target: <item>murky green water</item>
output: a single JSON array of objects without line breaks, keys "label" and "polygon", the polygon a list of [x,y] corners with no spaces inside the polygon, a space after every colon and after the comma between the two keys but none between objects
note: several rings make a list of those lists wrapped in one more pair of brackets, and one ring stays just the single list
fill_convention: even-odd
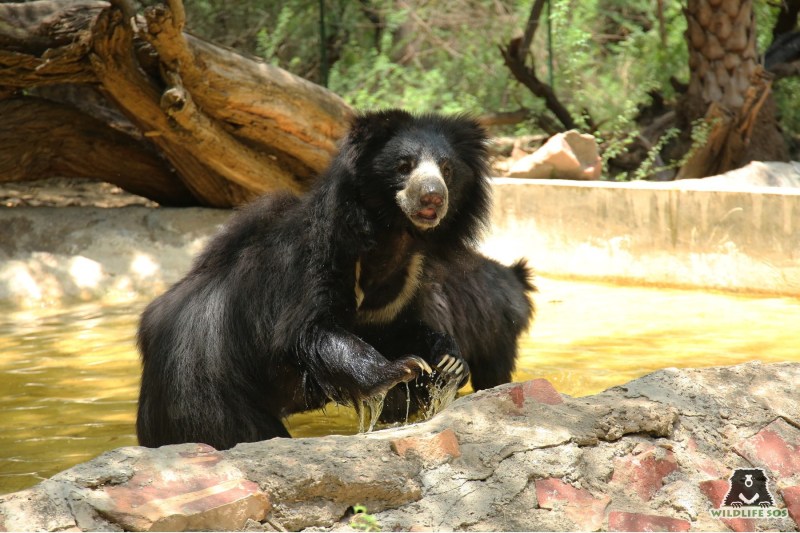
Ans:
[{"label": "murky green water", "polygon": [[[672,366],[689,367],[734,364],[755,359],[763,361],[800,361],[800,299],[760,297],[559,281],[539,278],[536,299],[538,314],[532,330],[526,337],[515,380],[543,377],[551,380],[559,391],[573,395],[590,394],[661,368]],[[138,314],[147,302],[134,305],[112,306],[83,305],[56,312],[0,312],[0,494],[24,488],[111,448],[136,444],[134,425],[139,369],[134,338]],[[291,417],[287,425],[294,436],[356,432],[359,422],[353,410],[332,406],[324,413],[312,413]]]}]

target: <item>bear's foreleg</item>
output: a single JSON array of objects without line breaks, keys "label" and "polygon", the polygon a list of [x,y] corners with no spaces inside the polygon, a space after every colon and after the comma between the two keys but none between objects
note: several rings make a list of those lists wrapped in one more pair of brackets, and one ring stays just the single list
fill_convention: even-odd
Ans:
[{"label": "bear's foreleg", "polygon": [[389,359],[394,359],[412,354],[421,357],[432,367],[434,371],[447,379],[459,379],[459,387],[465,385],[470,376],[469,365],[463,357],[455,339],[449,334],[433,329],[424,322],[408,314],[387,325],[373,326],[359,330],[359,334]]},{"label": "bear's foreleg", "polygon": [[435,330],[409,314],[389,325],[365,328],[358,332],[374,346],[391,359],[413,354],[421,356],[434,368],[432,373],[420,376],[408,387],[400,386],[390,389],[384,401],[384,407],[380,419],[384,422],[402,422],[430,404],[432,389],[441,387],[443,383],[456,381],[458,389],[465,385],[470,375],[468,364],[463,358],[456,342],[451,335]]},{"label": "bear's foreleg", "polygon": [[360,400],[383,394],[399,383],[411,381],[423,373],[429,373],[433,370],[423,358],[412,355],[392,360],[387,359],[372,346],[355,335],[337,326],[317,327],[302,336],[307,346],[301,346],[301,352],[307,354],[307,364],[311,374],[326,396],[335,401],[345,403],[355,403]]}]

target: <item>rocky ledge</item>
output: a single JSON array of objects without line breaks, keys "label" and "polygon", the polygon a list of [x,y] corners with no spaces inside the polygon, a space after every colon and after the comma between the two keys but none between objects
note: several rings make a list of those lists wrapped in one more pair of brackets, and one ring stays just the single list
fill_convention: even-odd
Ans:
[{"label": "rocky ledge", "polygon": [[[0,497],[0,530],[295,530],[310,529],[318,531],[376,527],[386,530],[578,530],[639,531],[798,530],[800,513],[800,363],[749,364],[732,367],[662,370],[591,397],[574,398],[559,394],[545,379],[510,384],[462,398],[441,414],[424,423],[361,435],[246,443],[226,452],[196,444],[169,446],[156,450],[134,447],[117,449],[59,474],[30,489]],[[747,508],[722,519],[712,516],[727,494],[731,472],[743,468],[763,468],[775,505],[748,515]],[[352,517],[355,504],[364,505],[371,516]]]}]

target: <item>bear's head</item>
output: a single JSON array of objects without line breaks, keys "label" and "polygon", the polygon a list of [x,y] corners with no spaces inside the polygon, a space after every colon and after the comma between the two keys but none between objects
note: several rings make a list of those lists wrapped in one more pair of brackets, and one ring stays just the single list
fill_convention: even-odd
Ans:
[{"label": "bear's head", "polygon": [[447,116],[434,114],[414,115],[401,110],[387,110],[362,114],[356,117],[341,147],[340,156],[347,167],[363,204],[373,216],[387,226],[401,224],[415,231],[427,234],[440,232],[466,240],[473,239],[488,216],[489,194],[486,133],[476,121],[464,116]]}]

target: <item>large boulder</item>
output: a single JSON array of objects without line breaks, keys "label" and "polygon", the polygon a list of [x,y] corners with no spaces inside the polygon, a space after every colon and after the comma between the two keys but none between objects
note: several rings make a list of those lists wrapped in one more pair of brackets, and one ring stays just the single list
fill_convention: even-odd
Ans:
[{"label": "large boulder", "polygon": [[507,175],[514,178],[553,179],[596,180],[600,178],[602,171],[602,162],[595,137],[588,134],[582,134],[575,130],[571,130],[553,136],[540,148],[533,153],[523,157],[512,164]]}]

